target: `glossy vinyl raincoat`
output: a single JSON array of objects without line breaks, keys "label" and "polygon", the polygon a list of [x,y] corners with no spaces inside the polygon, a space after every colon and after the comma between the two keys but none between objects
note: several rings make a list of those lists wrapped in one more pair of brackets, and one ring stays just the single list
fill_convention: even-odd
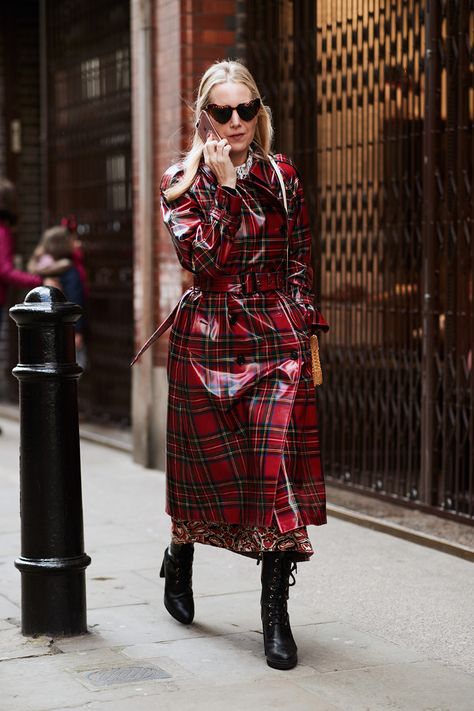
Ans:
[{"label": "glossy vinyl raincoat", "polygon": [[320,457],[314,386],[312,381],[309,336],[312,331],[329,327],[319,312],[313,308],[310,236],[300,177],[290,160],[283,155],[274,156],[284,179],[288,205],[287,217],[277,174],[269,162],[255,158],[248,177],[237,181],[236,194],[219,186],[212,171],[202,162],[194,182],[185,194],[167,203],[163,191],[182,176],[182,165],[171,166],[162,179],[162,212],[182,267],[194,273],[197,282],[211,284],[213,279],[234,275],[277,273],[284,277],[282,289],[244,293],[239,285],[217,292],[196,285],[184,294],[177,309],[170,337],[168,366],[169,392],[167,434],[167,512],[177,520],[233,523],[248,526],[277,526],[282,533],[309,524],[325,523],[325,496]]}]

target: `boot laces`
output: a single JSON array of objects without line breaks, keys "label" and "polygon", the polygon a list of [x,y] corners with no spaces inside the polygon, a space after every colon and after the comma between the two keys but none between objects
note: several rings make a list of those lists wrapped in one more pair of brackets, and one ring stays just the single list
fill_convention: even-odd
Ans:
[{"label": "boot laces", "polygon": [[272,578],[270,586],[270,592],[267,606],[268,620],[270,626],[276,623],[280,623],[284,626],[289,626],[289,616],[287,608],[287,601],[289,598],[289,588],[295,585],[296,581],[297,565],[295,561],[280,560],[276,559],[274,565]]}]

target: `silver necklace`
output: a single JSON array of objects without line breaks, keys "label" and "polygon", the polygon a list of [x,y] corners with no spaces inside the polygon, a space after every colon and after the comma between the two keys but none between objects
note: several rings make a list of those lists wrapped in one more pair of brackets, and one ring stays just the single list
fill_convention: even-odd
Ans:
[{"label": "silver necklace", "polygon": [[238,179],[242,179],[248,177],[251,167],[253,163],[253,153],[249,149],[249,153],[246,162],[236,167],[236,174]]}]

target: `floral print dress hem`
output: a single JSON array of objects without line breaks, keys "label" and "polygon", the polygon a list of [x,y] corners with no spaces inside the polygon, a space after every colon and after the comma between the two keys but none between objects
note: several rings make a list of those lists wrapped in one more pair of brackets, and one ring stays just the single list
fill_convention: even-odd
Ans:
[{"label": "floral print dress hem", "polygon": [[295,561],[302,562],[308,560],[314,552],[305,526],[281,533],[276,525],[271,527],[249,526],[244,525],[197,521],[182,521],[172,518],[171,539],[173,543],[181,544],[190,543],[200,543],[226,549],[256,559],[261,558],[262,553],[279,551],[284,552],[291,552]]}]

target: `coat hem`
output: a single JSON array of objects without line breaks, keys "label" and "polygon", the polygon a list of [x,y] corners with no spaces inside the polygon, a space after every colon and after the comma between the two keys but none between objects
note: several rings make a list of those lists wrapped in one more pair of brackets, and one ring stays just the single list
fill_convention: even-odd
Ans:
[{"label": "coat hem", "polygon": [[[194,514],[190,511],[185,512],[181,510],[180,512],[173,511],[171,507],[167,506],[164,512],[173,519],[184,521],[197,521],[212,524],[220,524],[224,525],[228,524],[239,525],[247,527],[271,527],[273,519],[273,512],[270,516],[266,515],[262,517],[250,519],[245,519],[241,517],[231,515],[219,517],[215,516],[204,516],[201,508]],[[304,511],[300,511],[301,522],[290,529],[285,530],[283,533],[287,533],[292,530],[295,530],[304,526],[313,525],[318,526],[327,524],[326,510],[325,505],[319,509],[314,509],[311,514]]]}]

